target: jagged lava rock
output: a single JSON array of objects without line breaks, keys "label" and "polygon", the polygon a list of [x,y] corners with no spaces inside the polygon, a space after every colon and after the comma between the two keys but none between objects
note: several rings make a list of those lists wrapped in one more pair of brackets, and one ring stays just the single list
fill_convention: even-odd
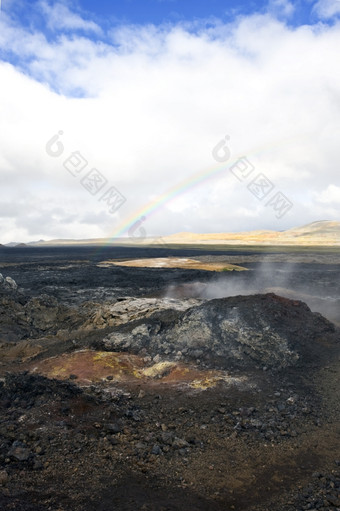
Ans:
[{"label": "jagged lava rock", "polygon": [[61,327],[69,329],[76,328],[83,324],[87,320],[86,312],[62,305],[55,297],[44,294],[37,297],[29,297],[19,290],[14,280],[10,277],[4,278],[0,273],[0,341],[11,342],[15,342],[44,334],[48,334],[55,335]]}]

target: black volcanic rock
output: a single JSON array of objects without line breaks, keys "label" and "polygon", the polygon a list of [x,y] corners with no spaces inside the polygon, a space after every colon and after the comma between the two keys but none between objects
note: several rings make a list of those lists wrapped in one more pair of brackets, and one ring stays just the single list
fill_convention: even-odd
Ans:
[{"label": "black volcanic rock", "polygon": [[104,339],[103,347],[116,351],[125,350],[139,353],[142,349],[152,356],[161,355],[169,359],[199,360],[209,367],[236,368],[248,368],[261,367],[280,369],[291,366],[321,363],[331,351],[339,348],[339,334],[334,325],[317,313],[312,313],[305,303],[280,297],[274,294],[238,296],[207,301],[184,312],[175,313],[170,320],[161,315],[153,317],[150,322],[137,322],[115,331]]},{"label": "black volcanic rock", "polygon": [[15,342],[44,334],[56,334],[58,330],[64,327],[69,330],[76,328],[85,322],[86,318],[85,312],[82,314],[76,309],[65,306],[57,301],[55,298],[45,294],[32,298],[24,294],[18,287],[15,281],[10,277],[4,278],[0,273],[0,341],[11,342]]},{"label": "black volcanic rock", "polygon": [[64,329],[68,332],[78,328],[85,322],[86,318],[85,313],[60,304],[55,298],[48,295],[42,295],[30,299],[24,296],[17,297],[13,296],[0,298],[0,340],[13,341],[18,341],[43,335],[55,335],[59,330]]}]

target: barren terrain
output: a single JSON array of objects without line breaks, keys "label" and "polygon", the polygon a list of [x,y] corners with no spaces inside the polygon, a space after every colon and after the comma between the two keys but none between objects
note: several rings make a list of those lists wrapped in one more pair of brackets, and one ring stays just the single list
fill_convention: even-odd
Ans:
[{"label": "barren terrain", "polygon": [[[339,394],[340,254],[333,251],[288,251],[214,250],[130,248],[1,248],[0,255],[0,403],[0,507],[5,510],[75,510],[266,510],[287,511],[311,509],[336,510],[340,508]],[[241,266],[249,271],[215,271],[230,265]],[[169,263],[156,267],[152,262],[172,255]],[[200,266],[188,268],[188,259],[198,261]]]}]

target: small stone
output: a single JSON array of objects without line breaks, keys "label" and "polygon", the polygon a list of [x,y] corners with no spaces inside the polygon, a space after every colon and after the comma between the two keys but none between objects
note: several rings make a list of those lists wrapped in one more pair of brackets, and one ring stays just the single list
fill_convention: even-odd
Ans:
[{"label": "small stone", "polygon": [[332,506],[339,507],[340,505],[340,498],[334,497],[336,496],[328,495],[326,498],[329,504],[334,505]]},{"label": "small stone", "polygon": [[9,452],[8,451],[8,456],[15,459],[16,460],[21,462],[26,461],[30,458],[31,454],[32,454],[29,449],[23,446],[21,446],[19,442],[14,442]]},{"label": "small stone", "polygon": [[173,446],[174,447],[180,449],[186,447],[190,446],[189,445],[187,441],[183,439],[176,437],[175,438],[172,444]]},{"label": "small stone", "polygon": [[6,470],[1,470],[0,473],[0,486],[5,486],[7,484],[8,480],[8,474]]},{"label": "small stone", "polygon": [[240,415],[243,417],[249,417],[253,413],[255,409],[252,407],[249,408],[243,407],[239,409]]},{"label": "small stone", "polygon": [[40,460],[36,459],[33,464],[33,469],[36,470],[42,470],[44,466],[42,462]]},{"label": "small stone", "polygon": [[188,437],[188,442],[189,444],[194,445],[197,443],[199,443],[196,439],[195,437],[190,437],[189,439]]},{"label": "small stone", "polygon": [[174,437],[173,433],[169,432],[163,432],[161,435],[162,442],[167,445],[171,446],[173,442],[174,438]]},{"label": "small stone", "polygon": [[106,380],[111,381],[113,380],[113,376],[112,375],[108,375],[106,378]]},{"label": "small stone", "polygon": [[125,416],[132,419],[133,420],[137,422],[141,421],[142,416],[142,412],[133,409],[129,409],[125,412]]},{"label": "small stone", "polygon": [[147,445],[142,442],[138,442],[135,446],[135,448],[139,450],[146,449],[147,447]]},{"label": "small stone", "polygon": [[104,426],[104,430],[109,433],[114,434],[120,433],[122,430],[122,428],[120,424],[116,423],[109,423],[111,424],[107,424]]},{"label": "small stone", "polygon": [[76,380],[78,377],[78,376],[74,374],[70,374],[69,378],[72,380]]},{"label": "small stone", "polygon": [[156,455],[160,455],[162,451],[159,445],[155,444],[152,448],[151,453],[152,454]]},{"label": "small stone", "polygon": [[144,390],[141,389],[139,392],[138,397],[139,398],[141,399],[145,397],[146,394]]}]

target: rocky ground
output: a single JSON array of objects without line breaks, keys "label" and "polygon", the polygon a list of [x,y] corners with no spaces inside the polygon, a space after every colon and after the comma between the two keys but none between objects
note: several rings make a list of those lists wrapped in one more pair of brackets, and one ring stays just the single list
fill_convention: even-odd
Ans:
[{"label": "rocky ground", "polygon": [[[0,289],[0,508],[6,510],[82,511],[101,510],[247,510],[251,511],[340,510],[339,388],[340,356],[339,327],[297,299],[289,299],[270,293],[209,299],[202,293],[187,293],[191,286],[208,285],[214,277],[198,270],[162,270],[100,267],[100,260],[60,258],[53,261],[44,255],[27,260],[15,252],[11,260],[3,260]],[[327,267],[312,292],[324,281],[333,280]],[[224,276],[230,282],[251,277],[237,273]],[[271,272],[271,285],[283,285]]]}]

